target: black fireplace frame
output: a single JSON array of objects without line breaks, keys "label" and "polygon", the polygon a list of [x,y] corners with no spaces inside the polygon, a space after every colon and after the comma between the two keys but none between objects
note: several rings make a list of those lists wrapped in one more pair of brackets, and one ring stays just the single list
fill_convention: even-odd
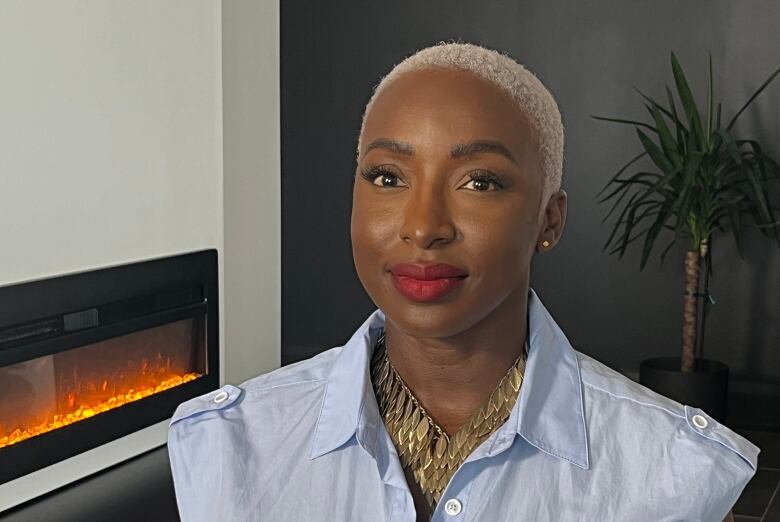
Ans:
[{"label": "black fireplace frame", "polygon": [[180,403],[219,388],[219,324],[218,257],[216,249],[210,249],[0,287],[0,367],[67,350],[191,317],[200,317],[206,320],[206,360],[208,371],[204,376],[167,390],[0,449],[0,485],[169,418]]}]

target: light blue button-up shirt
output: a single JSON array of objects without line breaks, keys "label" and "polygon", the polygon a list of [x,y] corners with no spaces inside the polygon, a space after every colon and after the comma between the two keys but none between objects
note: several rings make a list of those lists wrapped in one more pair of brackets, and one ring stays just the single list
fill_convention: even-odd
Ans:
[{"label": "light blue button-up shirt", "polygon": [[[556,521],[640,522],[685,521],[721,522],[756,470],[759,448],[697,409],[652,392],[587,355],[574,350],[533,290],[529,292],[529,352],[521,392],[508,420],[471,453],[451,479],[432,517],[436,522]],[[370,381],[369,366],[373,347],[384,329],[385,315],[377,308],[343,346],[332,348],[314,357],[186,401],[177,408],[169,426],[168,445],[178,505],[183,522],[248,521],[295,522],[321,521],[414,522],[416,517],[412,498],[396,451],[382,421]]]}]

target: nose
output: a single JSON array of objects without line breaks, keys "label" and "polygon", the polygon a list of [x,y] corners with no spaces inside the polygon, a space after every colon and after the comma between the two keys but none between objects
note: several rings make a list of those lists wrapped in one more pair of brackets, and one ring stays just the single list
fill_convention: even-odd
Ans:
[{"label": "nose", "polygon": [[410,191],[412,193],[405,205],[402,225],[399,231],[399,237],[405,242],[410,242],[422,249],[430,249],[439,244],[447,244],[453,241],[456,235],[456,228],[452,220],[452,216],[447,199],[444,194],[442,187],[431,185],[427,187],[419,187]]}]

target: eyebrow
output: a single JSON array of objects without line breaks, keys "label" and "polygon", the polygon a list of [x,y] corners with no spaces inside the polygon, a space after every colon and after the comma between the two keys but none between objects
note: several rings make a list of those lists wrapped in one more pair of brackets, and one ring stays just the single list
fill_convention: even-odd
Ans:
[{"label": "eyebrow", "polygon": [[[504,156],[517,165],[516,160],[507,148],[500,141],[484,140],[477,140],[464,144],[457,144],[450,149],[450,157],[453,159],[458,159],[478,154],[490,153]],[[384,149],[394,153],[410,156],[414,156],[414,149],[410,144],[397,140],[384,138],[380,138],[371,142],[367,148],[366,153],[374,149]]]},{"label": "eyebrow", "polygon": [[491,153],[501,155],[505,157],[517,165],[517,162],[506,146],[500,142],[492,140],[478,140],[465,144],[456,144],[451,150],[450,154],[453,159],[464,157],[468,157],[474,154],[487,153]]},{"label": "eyebrow", "polygon": [[394,153],[410,156],[414,156],[414,148],[408,143],[392,139],[382,138],[378,138],[370,143],[366,149],[366,153],[374,149],[384,149]]}]

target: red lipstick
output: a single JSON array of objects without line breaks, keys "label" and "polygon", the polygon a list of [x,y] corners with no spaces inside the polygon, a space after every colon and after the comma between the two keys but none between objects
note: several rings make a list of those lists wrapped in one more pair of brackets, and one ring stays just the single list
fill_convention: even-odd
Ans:
[{"label": "red lipstick", "polygon": [[430,302],[442,297],[454,289],[468,276],[467,272],[448,264],[435,264],[425,265],[409,263],[395,265],[390,269],[396,289],[404,296],[416,302]]}]

